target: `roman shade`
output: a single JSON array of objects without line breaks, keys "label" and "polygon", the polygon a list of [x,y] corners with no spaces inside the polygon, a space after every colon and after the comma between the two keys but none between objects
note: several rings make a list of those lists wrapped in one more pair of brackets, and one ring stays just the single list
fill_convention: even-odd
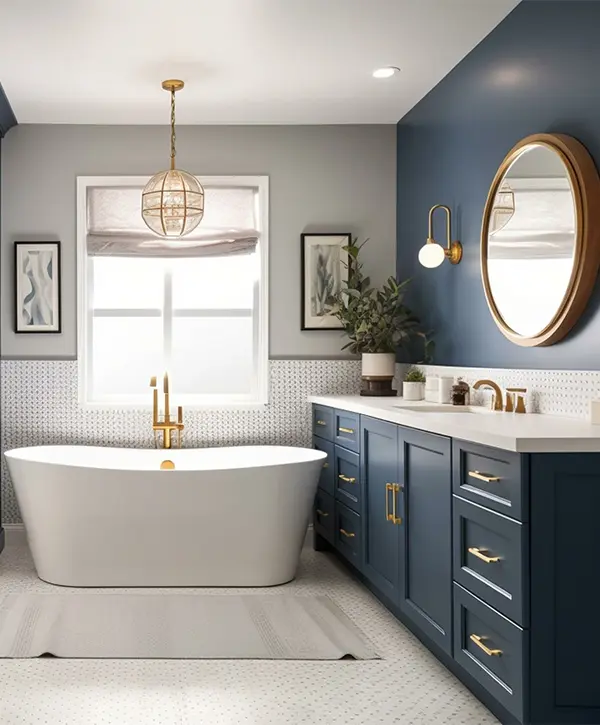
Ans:
[{"label": "roman shade", "polygon": [[256,247],[259,237],[255,215],[257,189],[250,187],[205,186],[205,214],[200,226],[184,238],[171,240],[156,236],[148,230],[141,216],[141,201],[142,185],[138,188],[129,186],[88,187],[86,252],[91,256],[196,257],[221,256],[252,253]]}]

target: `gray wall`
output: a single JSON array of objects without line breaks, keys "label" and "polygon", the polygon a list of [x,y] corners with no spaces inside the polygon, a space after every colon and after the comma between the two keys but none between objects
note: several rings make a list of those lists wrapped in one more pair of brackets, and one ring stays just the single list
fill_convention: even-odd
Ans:
[{"label": "gray wall", "polygon": [[[300,332],[300,234],[304,231],[347,231],[371,240],[364,250],[365,266],[376,283],[395,271],[396,161],[396,126],[182,126],[177,129],[178,159],[181,167],[199,175],[266,174],[270,176],[270,356],[274,357],[313,357],[340,356],[343,340],[338,332]],[[94,126],[27,125],[14,127],[2,142],[2,205],[0,303],[1,350],[4,358],[49,358],[76,357],[76,176],[81,175],[150,175],[168,166],[168,130],[166,126]],[[13,329],[13,242],[19,240],[39,241],[61,239],[63,256],[63,334],[14,334]]]}]

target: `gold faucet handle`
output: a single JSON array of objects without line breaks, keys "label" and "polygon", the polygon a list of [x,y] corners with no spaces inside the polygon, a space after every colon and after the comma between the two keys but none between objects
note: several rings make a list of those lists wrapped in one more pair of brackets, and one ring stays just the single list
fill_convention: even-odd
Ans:
[{"label": "gold faucet handle", "polygon": [[508,398],[508,393],[515,394],[516,400],[514,411],[516,413],[522,414],[526,413],[525,396],[527,392],[527,388],[507,388],[507,396]]},{"label": "gold faucet handle", "polygon": [[151,388],[155,388],[157,385],[157,380],[156,376],[152,376],[150,380],[150,386]]}]

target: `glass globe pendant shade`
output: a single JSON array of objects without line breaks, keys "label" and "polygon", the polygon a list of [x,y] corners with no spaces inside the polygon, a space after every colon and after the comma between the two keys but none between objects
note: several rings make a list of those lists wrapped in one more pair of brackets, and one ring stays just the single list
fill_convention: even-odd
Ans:
[{"label": "glass globe pendant shade", "polygon": [[495,234],[506,226],[514,216],[516,208],[515,201],[515,195],[512,189],[508,183],[504,181],[497,192],[492,209],[490,228],[490,235]]},{"label": "glass globe pendant shade", "polygon": [[146,185],[142,194],[142,216],[147,226],[159,236],[176,238],[185,236],[197,227],[204,215],[204,190],[197,178],[185,171],[172,169],[155,174]]},{"label": "glass globe pendant shade", "polygon": [[440,266],[444,261],[446,257],[446,253],[442,246],[433,241],[429,241],[420,249],[418,257],[420,263],[427,268],[434,268]]}]

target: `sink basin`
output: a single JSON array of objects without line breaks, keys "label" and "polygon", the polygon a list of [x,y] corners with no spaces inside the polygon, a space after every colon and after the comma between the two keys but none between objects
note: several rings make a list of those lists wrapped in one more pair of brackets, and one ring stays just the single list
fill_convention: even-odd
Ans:
[{"label": "sink basin", "polygon": [[459,413],[486,414],[491,412],[489,409],[475,406],[456,406],[440,404],[438,405],[434,404],[430,405],[425,404],[412,406],[408,405],[398,405],[393,406],[401,411],[421,413]]}]

